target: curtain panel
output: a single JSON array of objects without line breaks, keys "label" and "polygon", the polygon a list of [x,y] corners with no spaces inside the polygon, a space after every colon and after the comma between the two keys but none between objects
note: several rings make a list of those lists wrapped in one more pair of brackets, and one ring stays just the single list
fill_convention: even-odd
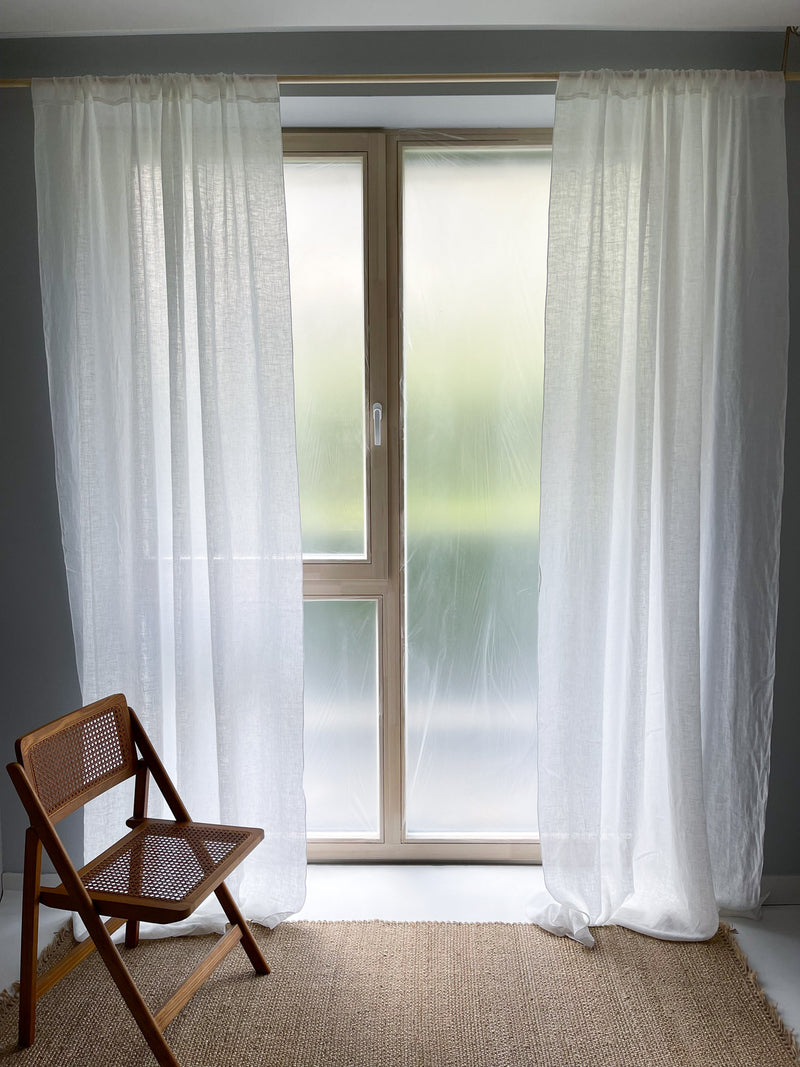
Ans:
[{"label": "curtain panel", "polygon": [[[43,310],[61,522],[78,669],[84,702],[122,690],[149,730],[194,819],[265,827],[265,840],[245,865],[238,891],[246,917],[271,925],[301,907],[305,890],[305,812],[302,788],[302,567],[295,445],[290,307],[278,90],[274,78],[168,76],[34,81],[35,152]],[[90,805],[85,820],[86,857],[100,851],[128,814],[129,799],[114,791]]]},{"label": "curtain panel", "polygon": [[590,925],[615,923],[664,938],[705,939],[717,930],[719,909],[741,911],[758,907],[772,712],[788,335],[788,211],[782,76],[739,72],[602,72],[561,76],[557,93],[550,214],[541,503],[541,575],[539,650],[539,818],[547,895],[531,903],[530,916],[546,928],[591,944]]}]

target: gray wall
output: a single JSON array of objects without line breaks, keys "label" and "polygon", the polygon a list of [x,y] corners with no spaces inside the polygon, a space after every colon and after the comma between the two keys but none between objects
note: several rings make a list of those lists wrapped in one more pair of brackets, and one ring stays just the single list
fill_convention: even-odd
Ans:
[{"label": "gray wall", "polygon": [[[80,704],[58,521],[39,290],[33,162],[33,121],[28,90],[1,90],[0,95],[0,317],[2,345],[0,511],[0,676],[3,702],[0,714],[0,751],[7,762],[17,735]],[[783,33],[643,33],[535,31],[387,31],[91,38],[8,39],[0,41],[0,69],[3,77],[53,76],[168,72],[313,73],[432,72],[663,68],[709,68],[776,69],[782,53]],[[800,718],[795,711],[800,684],[800,563],[792,546],[800,543],[800,317],[800,204],[795,194],[791,207],[791,299],[795,326],[791,338],[782,559],[772,766],[767,824],[765,872],[771,875],[800,875]],[[24,819],[6,775],[0,777],[5,869],[21,870]],[[787,129],[790,175],[800,176],[800,83],[787,85]],[[68,848],[80,857],[80,821],[65,826]]]}]

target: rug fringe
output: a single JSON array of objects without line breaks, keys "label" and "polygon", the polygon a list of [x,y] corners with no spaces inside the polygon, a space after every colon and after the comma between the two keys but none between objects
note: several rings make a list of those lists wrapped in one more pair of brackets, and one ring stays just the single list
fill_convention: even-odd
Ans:
[{"label": "rug fringe", "polygon": [[774,1003],[770,1000],[761,985],[757,974],[750,965],[749,961],[735,937],[736,929],[725,923],[720,923],[718,932],[726,942],[731,949],[735,960],[739,965],[755,995],[757,1001],[763,1009],[777,1031],[782,1042],[793,1056],[800,1062],[800,1040],[795,1032],[786,1025]]},{"label": "rug fringe", "polygon": [[[72,921],[68,920],[57,932],[50,944],[40,953],[37,963],[37,975],[44,973],[72,948],[76,943],[72,931]],[[20,989],[19,981],[15,981],[10,988],[0,992],[0,1010],[4,1011],[18,1006]]]}]

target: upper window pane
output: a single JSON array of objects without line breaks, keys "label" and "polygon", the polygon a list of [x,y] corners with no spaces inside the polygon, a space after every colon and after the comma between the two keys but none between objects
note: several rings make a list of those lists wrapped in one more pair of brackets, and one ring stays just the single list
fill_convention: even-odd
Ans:
[{"label": "upper window pane", "polygon": [[287,158],[284,168],[290,266],[295,379],[298,459],[304,559],[365,559],[367,554],[366,515],[364,218],[362,158],[352,157]]}]

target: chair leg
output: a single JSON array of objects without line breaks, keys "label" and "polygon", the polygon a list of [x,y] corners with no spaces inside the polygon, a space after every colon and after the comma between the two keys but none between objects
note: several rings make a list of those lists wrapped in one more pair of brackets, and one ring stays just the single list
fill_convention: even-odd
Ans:
[{"label": "chair leg", "polygon": [[78,907],[79,912],[95,945],[96,949],[104,961],[123,998],[160,1067],[179,1067],[178,1062],[168,1045],[152,1013],[142,997],[99,915],[91,908]]},{"label": "chair leg", "polygon": [[35,1035],[38,940],[39,896],[42,848],[40,839],[32,827],[26,830],[22,903],[22,921],[20,967],[20,1002],[18,1039],[21,1047],[30,1047],[33,1043]]},{"label": "chair leg", "polygon": [[[132,825],[138,821],[145,818],[147,809],[150,773],[145,760],[139,759],[136,770],[133,815],[128,825]],[[125,942],[126,948],[131,949],[136,948],[139,943],[140,922],[136,920],[130,920],[126,923]],[[131,872],[131,894],[140,895],[142,890],[142,869]]]},{"label": "chair leg", "polygon": [[223,881],[216,889],[215,893],[230,923],[239,926],[242,932],[241,942],[257,974],[265,975],[270,973],[270,969],[264,958],[258,945],[249,927],[241,913],[231,893]]}]

